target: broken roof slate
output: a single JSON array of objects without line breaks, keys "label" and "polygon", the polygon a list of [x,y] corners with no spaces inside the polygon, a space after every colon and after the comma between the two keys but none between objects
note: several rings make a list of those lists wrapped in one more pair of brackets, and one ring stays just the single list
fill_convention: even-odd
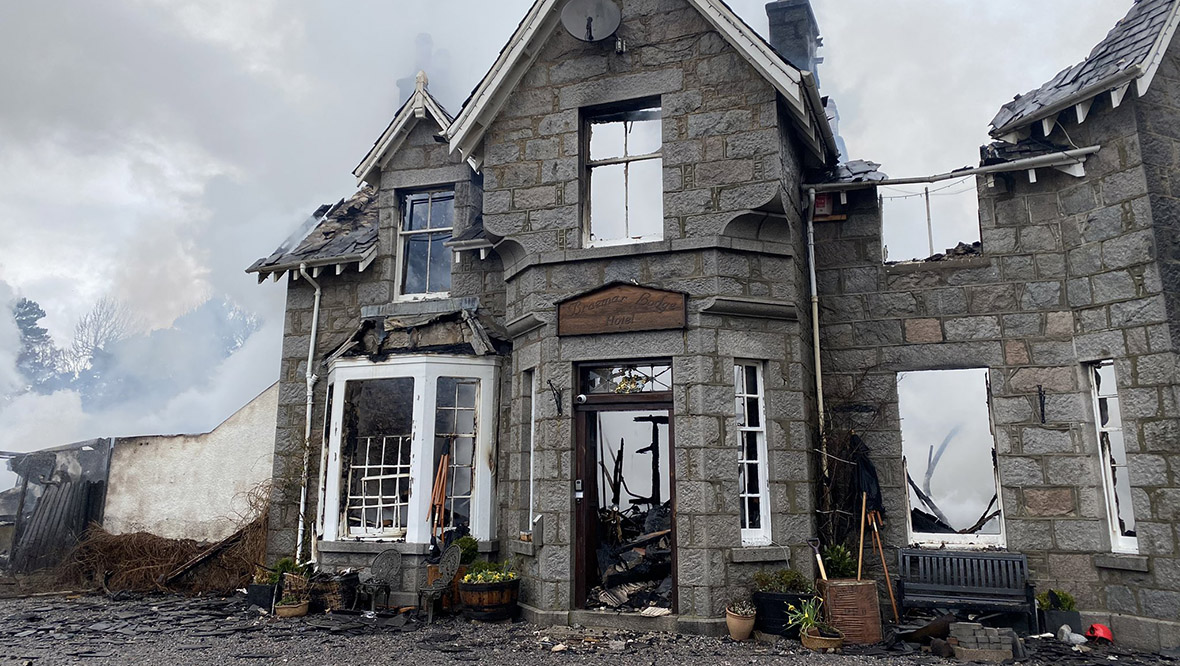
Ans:
[{"label": "broken roof slate", "polygon": [[1044,111],[1075,96],[1084,97],[1089,91],[1095,95],[1105,92],[1106,82],[1133,67],[1145,67],[1159,36],[1164,32],[1169,14],[1178,0],[1136,0],[1129,12],[1090,53],[1082,62],[1063,70],[1047,83],[1005,104],[991,122],[993,136],[998,136],[1006,132],[1044,117]]},{"label": "broken roof slate", "polygon": [[263,274],[276,273],[298,268],[300,264],[317,265],[329,265],[341,263],[364,262],[376,252],[378,210],[376,189],[366,186],[333,206],[321,206],[313,216],[319,218],[318,224],[293,249],[284,244],[268,257],[256,261],[247,271]]},{"label": "broken roof slate", "polygon": [[997,141],[980,147],[981,166],[987,166],[1063,152],[1071,150],[1071,146],[1061,146],[1045,140],[1036,138],[1030,138],[1016,143]]}]

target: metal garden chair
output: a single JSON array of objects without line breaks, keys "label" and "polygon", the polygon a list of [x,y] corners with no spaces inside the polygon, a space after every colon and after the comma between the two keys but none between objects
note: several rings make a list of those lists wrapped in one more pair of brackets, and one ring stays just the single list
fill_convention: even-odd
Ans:
[{"label": "metal garden chair", "polygon": [[[399,585],[402,565],[402,553],[395,549],[387,549],[376,556],[370,565],[368,574],[361,577],[358,587],[370,597],[371,611],[376,611],[378,594],[384,591],[385,605],[389,605],[392,586]],[[358,594],[353,606],[355,608],[360,595]]]},{"label": "metal garden chair", "polygon": [[424,607],[427,612],[428,624],[433,622],[433,615],[435,603],[449,589],[460,566],[461,550],[457,544],[452,544],[444,550],[438,565],[439,576],[433,583],[421,586],[418,590],[420,607]]}]

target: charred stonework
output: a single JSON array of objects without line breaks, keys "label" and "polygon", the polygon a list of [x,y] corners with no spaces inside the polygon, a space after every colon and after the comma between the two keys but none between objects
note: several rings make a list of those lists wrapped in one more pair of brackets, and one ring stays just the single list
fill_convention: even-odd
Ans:
[{"label": "charred stonework", "polygon": [[[1180,423],[1176,391],[1175,209],[1170,180],[1176,172],[1173,96],[1179,85],[1174,46],[1147,96],[1113,107],[1101,96],[1084,124],[1062,120],[1051,139],[1102,147],[1086,161],[1084,178],[1039,168],[1034,184],[1023,170],[978,181],[982,254],[886,266],[881,263],[880,214],[873,194],[851,193],[848,221],[816,225],[825,388],[829,402],[838,403],[855,387],[859,404],[874,405],[872,422],[859,427],[880,474],[887,508],[886,544],[906,544],[906,489],[897,406],[897,372],[982,367],[990,369],[991,406],[1007,548],[1027,554],[1038,587],[1070,590],[1090,619],[1107,623],[1135,644],[1148,647],[1177,643],[1180,602],[1180,543],[1175,528],[1180,502],[1174,446]],[[1115,360],[1138,540],[1138,555],[1113,555],[1088,365],[1104,359]]]}]

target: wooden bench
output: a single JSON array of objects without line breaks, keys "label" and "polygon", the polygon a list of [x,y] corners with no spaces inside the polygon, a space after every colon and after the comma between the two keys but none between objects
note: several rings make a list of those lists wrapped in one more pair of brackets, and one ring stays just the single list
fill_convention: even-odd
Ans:
[{"label": "wooden bench", "polygon": [[1024,614],[1029,633],[1036,629],[1034,588],[1029,579],[1026,555],[1014,553],[970,552],[938,550],[902,549],[899,552],[898,595],[902,608],[930,608],[984,612],[1007,612]]}]

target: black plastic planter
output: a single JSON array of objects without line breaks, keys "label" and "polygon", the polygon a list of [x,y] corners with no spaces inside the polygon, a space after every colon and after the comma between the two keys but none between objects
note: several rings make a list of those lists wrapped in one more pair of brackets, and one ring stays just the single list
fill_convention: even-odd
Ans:
[{"label": "black plastic planter", "polygon": [[780,635],[788,638],[799,639],[798,628],[788,628],[788,608],[791,604],[797,607],[803,602],[815,597],[815,594],[806,594],[763,592],[755,592],[752,596],[752,600],[757,610],[755,621],[755,630],[763,633]]},{"label": "black plastic planter", "polygon": [[1082,620],[1079,611],[1047,610],[1040,610],[1039,612],[1041,619],[1042,631],[1055,634],[1062,625],[1069,625],[1071,629],[1074,633],[1083,633],[1084,629],[1081,625]]}]

